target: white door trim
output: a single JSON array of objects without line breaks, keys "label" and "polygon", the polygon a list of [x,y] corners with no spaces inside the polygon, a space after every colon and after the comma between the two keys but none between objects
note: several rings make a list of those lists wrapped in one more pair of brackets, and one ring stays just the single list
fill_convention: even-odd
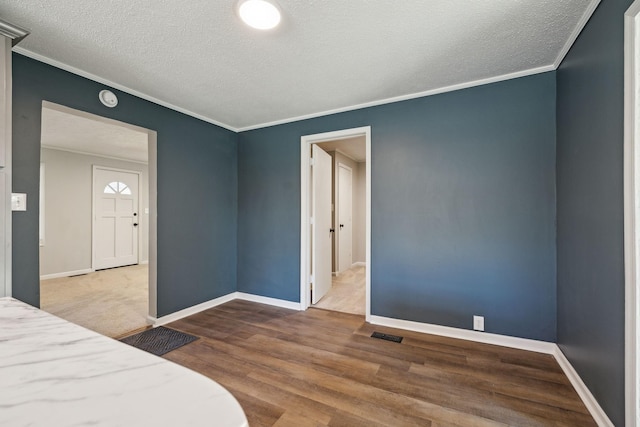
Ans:
[{"label": "white door trim", "polygon": [[[137,175],[138,179],[138,223],[140,223],[140,218],[142,218],[141,207],[143,206],[142,199],[142,185],[141,172],[133,170],[121,169],[98,165],[94,164],[92,168],[92,229],[91,236],[92,258],[91,268],[94,272],[96,269],[96,241],[95,237],[96,233],[96,193],[95,189],[96,179],[96,170],[103,170],[113,172],[122,172]],[[140,249],[144,243],[142,241],[142,236],[141,227],[138,227],[138,248],[136,256],[136,263],[140,263]]]},{"label": "white door trim", "polygon": [[311,144],[332,140],[343,139],[359,136],[365,136],[366,152],[366,197],[365,201],[366,209],[366,228],[365,232],[366,238],[365,246],[366,254],[366,276],[365,280],[366,306],[365,310],[366,320],[369,321],[371,316],[371,168],[371,126],[363,127],[303,136],[301,138],[301,204],[300,209],[301,213],[300,252],[300,306],[302,310],[306,310],[310,304],[309,274],[310,270],[310,250],[309,246],[311,229],[309,220],[310,210],[310,158]]},{"label": "white door trim", "polygon": [[640,318],[640,296],[637,290],[640,283],[640,277],[638,257],[640,253],[640,231],[637,226],[640,222],[640,131],[640,98],[638,94],[640,82],[637,77],[640,70],[638,36],[640,32],[640,0],[636,0],[625,13],[625,76],[624,103],[625,107],[624,122],[624,201],[625,291],[625,409],[626,426],[640,426],[640,381],[638,361],[640,354],[640,346],[638,322]]}]

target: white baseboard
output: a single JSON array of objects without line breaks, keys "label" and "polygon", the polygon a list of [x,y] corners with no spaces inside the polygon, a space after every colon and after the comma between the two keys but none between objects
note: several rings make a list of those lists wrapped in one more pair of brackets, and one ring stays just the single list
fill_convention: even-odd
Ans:
[{"label": "white baseboard", "polygon": [[158,318],[148,316],[147,319],[155,327],[163,325],[189,316],[225,303],[237,298],[235,292],[204,302]]},{"label": "white baseboard", "polygon": [[548,342],[488,333],[438,325],[377,316],[371,315],[370,323],[378,325],[443,336],[501,346],[548,354],[554,354],[556,345]]},{"label": "white baseboard", "polygon": [[147,321],[155,327],[164,325],[166,324],[217,306],[226,303],[235,299],[240,299],[289,309],[296,310],[300,310],[300,303],[292,302],[273,298],[238,292],[232,292],[232,293],[195,305],[159,318],[155,318],[151,316],[147,316]]},{"label": "white baseboard", "polygon": [[143,260],[145,261],[140,261],[139,264],[142,265],[147,265],[149,264],[149,260]]},{"label": "white baseboard", "polygon": [[610,420],[595,398],[590,391],[561,350],[559,346],[555,345],[555,350],[553,354],[556,360],[568,378],[585,405],[596,422],[601,427],[614,427],[614,424]]},{"label": "white baseboard", "polygon": [[45,280],[57,278],[68,277],[86,274],[92,273],[95,271],[91,269],[83,269],[81,270],[70,271],[57,273],[42,275],[40,276],[40,280]]},{"label": "white baseboard", "polygon": [[301,311],[301,305],[299,302],[295,302],[267,297],[244,293],[240,292],[236,292],[236,298],[239,299],[255,302],[274,306]]}]

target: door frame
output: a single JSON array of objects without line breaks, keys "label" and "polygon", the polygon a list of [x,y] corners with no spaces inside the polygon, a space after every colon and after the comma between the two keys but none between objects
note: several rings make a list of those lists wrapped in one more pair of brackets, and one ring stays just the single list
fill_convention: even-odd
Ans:
[{"label": "door frame", "polygon": [[[138,223],[140,223],[140,219],[142,216],[140,209],[143,205],[142,200],[141,181],[141,172],[138,171],[115,168],[93,164],[92,167],[92,221],[91,244],[92,251],[91,264],[91,270],[96,271],[96,220],[96,170],[104,170],[112,172],[122,172],[137,175],[138,185],[138,198]],[[143,245],[141,227],[137,227],[138,235],[137,239],[138,243],[136,258],[137,258],[136,264],[140,264],[140,249]]]},{"label": "door frame", "polygon": [[640,71],[640,0],[636,0],[624,14],[624,50],[625,64],[624,77],[625,81],[624,96],[624,234],[625,260],[625,409],[626,426],[640,425],[640,414],[638,409],[640,405],[640,339],[638,339],[640,315],[640,293],[638,289],[640,282],[640,227],[640,162],[640,94],[640,81],[637,77]]},{"label": "door frame", "polygon": [[[351,245],[352,249],[351,264],[349,267],[353,266],[353,169],[346,164],[338,160],[338,166],[336,176],[336,191],[334,215],[336,220],[334,224],[334,229],[339,230],[339,215],[340,203],[339,199],[340,193],[340,185],[339,168],[343,168],[347,170],[351,173],[352,193],[351,199],[352,203],[351,210]],[[335,252],[336,256],[335,262],[336,266],[336,276],[340,274],[340,233],[336,232]]]},{"label": "door frame", "polygon": [[371,313],[371,168],[371,126],[362,127],[302,136],[301,141],[301,199],[300,210],[301,214],[300,247],[300,310],[306,310],[310,304],[310,244],[311,240],[310,209],[311,198],[310,183],[311,167],[310,163],[311,153],[311,144],[334,140],[365,136],[366,154],[366,190],[365,203],[366,215],[365,234],[366,238],[365,247],[366,256],[365,279],[365,313],[366,321],[370,321]]}]

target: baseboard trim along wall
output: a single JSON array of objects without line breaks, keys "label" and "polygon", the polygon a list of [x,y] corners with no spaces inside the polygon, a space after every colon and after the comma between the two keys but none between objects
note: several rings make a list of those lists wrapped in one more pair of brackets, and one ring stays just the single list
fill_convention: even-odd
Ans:
[{"label": "baseboard trim along wall", "polygon": [[573,367],[562,351],[559,346],[555,345],[555,350],[553,354],[556,360],[568,378],[590,413],[596,422],[601,427],[615,427],[599,404]]},{"label": "baseboard trim along wall", "polygon": [[157,318],[151,316],[147,316],[148,322],[155,327],[164,325],[166,324],[217,306],[236,299],[244,300],[300,311],[300,304],[298,303],[273,298],[238,292],[234,292],[185,309]]},{"label": "baseboard trim along wall", "polygon": [[178,311],[158,318],[147,316],[147,319],[153,327],[161,326],[166,324],[198,313],[225,303],[230,301],[236,299],[236,294],[235,292],[189,307]]},{"label": "baseboard trim along wall", "polygon": [[40,280],[45,280],[57,278],[68,277],[92,273],[95,271],[92,269],[81,269],[83,270],[78,270],[56,273],[48,274],[40,276]]},{"label": "baseboard trim along wall", "polygon": [[255,302],[270,305],[288,309],[301,311],[301,306],[299,302],[295,302],[267,297],[244,293],[240,292],[236,292],[236,298],[239,299]]},{"label": "baseboard trim along wall", "polygon": [[[613,427],[612,423],[597,401],[563,353],[557,344],[548,342],[501,335],[424,323],[372,315],[370,320],[371,324],[424,333],[524,350],[548,354],[554,357],[580,397],[599,427]],[[154,327],[163,325],[214,307],[236,299],[250,301],[299,311],[302,307],[299,303],[240,292],[234,292],[159,318],[155,318],[148,316],[148,320]]]},{"label": "baseboard trim along wall", "polygon": [[554,354],[556,345],[553,343],[528,339],[507,336],[463,329],[431,324],[371,315],[371,322],[372,324],[390,327],[412,331],[437,335],[489,344],[519,349],[541,353]]}]

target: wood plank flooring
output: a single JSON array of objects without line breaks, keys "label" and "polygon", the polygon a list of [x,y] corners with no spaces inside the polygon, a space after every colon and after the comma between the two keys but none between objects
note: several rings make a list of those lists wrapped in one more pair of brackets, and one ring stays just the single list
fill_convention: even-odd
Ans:
[{"label": "wood plank flooring", "polygon": [[[592,426],[596,424],[552,356],[478,343],[370,325],[365,323],[363,316],[315,309],[300,312],[239,300],[233,301],[172,323],[166,326],[196,335],[202,339],[167,354],[163,357],[206,375],[226,387],[240,402],[252,427],[267,426],[506,426]],[[374,330],[405,337],[401,344],[369,337]]]}]

